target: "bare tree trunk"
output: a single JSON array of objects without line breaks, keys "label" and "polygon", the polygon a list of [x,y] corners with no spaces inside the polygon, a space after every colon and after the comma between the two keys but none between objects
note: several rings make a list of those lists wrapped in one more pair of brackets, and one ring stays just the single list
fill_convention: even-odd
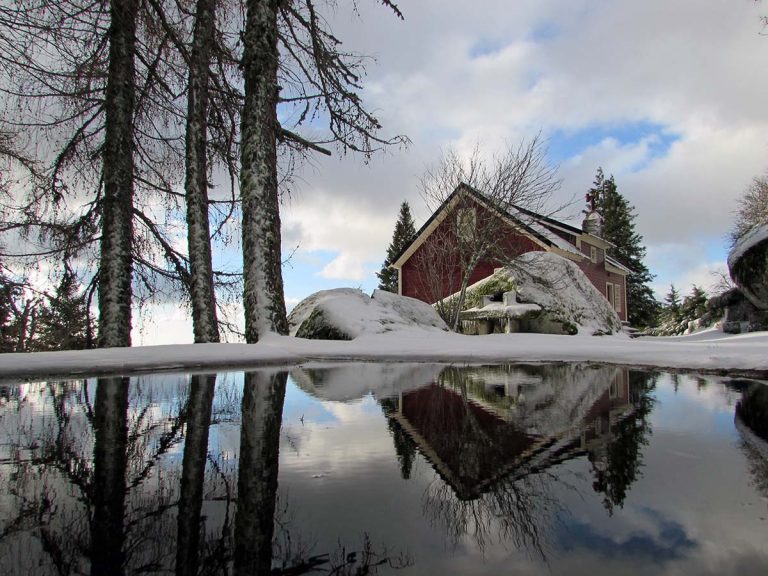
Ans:
[{"label": "bare tree trunk", "polygon": [[111,24],[109,30],[109,65],[105,99],[104,186],[104,196],[101,215],[102,223],[101,250],[99,273],[99,347],[131,346],[132,262],[133,227],[132,214],[133,202],[134,152],[133,121],[135,93],[136,22],[138,13],[138,0],[110,0]]},{"label": "bare tree trunk", "polygon": [[186,178],[185,183],[187,210],[187,235],[190,266],[190,286],[194,339],[196,343],[219,342],[219,337],[212,265],[207,189],[208,185],[207,148],[208,124],[207,120],[209,100],[208,90],[210,60],[215,30],[215,0],[198,0],[189,72],[186,135]]},{"label": "bare tree trunk", "polygon": [[287,327],[281,265],[281,238],[276,159],[276,141],[278,125],[276,111],[279,88],[277,82],[278,58],[277,0],[248,0],[244,39],[243,67],[245,83],[245,98],[241,124],[241,183],[245,328],[246,342],[253,343],[266,333],[273,332],[286,335]]}]

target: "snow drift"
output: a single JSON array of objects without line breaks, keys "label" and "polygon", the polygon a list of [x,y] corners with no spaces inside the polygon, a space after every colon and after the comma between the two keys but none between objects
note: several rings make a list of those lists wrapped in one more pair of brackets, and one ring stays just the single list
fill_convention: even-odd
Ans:
[{"label": "snow drift", "polygon": [[375,289],[371,298],[358,289],[346,288],[321,291],[311,295],[297,305],[288,318],[290,335],[302,338],[330,340],[351,340],[360,336],[389,332],[418,329],[429,331],[448,331],[448,328],[432,306],[418,300]]}]

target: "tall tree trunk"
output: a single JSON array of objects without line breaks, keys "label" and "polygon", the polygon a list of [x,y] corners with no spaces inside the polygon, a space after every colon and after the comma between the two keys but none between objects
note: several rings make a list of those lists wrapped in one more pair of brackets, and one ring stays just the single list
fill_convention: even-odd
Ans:
[{"label": "tall tree trunk", "polygon": [[215,0],[198,0],[189,72],[186,135],[186,176],[185,183],[187,210],[187,235],[190,264],[190,294],[192,309],[194,339],[196,343],[219,342],[212,264],[208,204],[207,130],[208,126],[207,118],[209,101],[208,89],[210,60],[215,30]]},{"label": "tall tree trunk", "polygon": [[241,124],[241,182],[245,327],[246,342],[253,343],[266,333],[273,332],[287,334],[287,325],[281,265],[281,238],[276,159],[276,140],[278,124],[276,110],[279,89],[277,84],[278,50],[277,8],[280,0],[248,0],[244,38],[243,68],[245,83],[245,98]]},{"label": "tall tree trunk", "polygon": [[203,498],[204,477],[208,447],[208,441],[216,379],[216,375],[193,375],[186,407],[186,430],[183,457],[181,482],[177,522],[176,565],[174,573],[178,576],[196,576],[199,568],[199,552],[201,528],[201,514]]},{"label": "tall tree trunk", "polygon": [[271,570],[274,517],[278,483],[279,443],[282,414],[287,378],[287,373],[262,372],[245,373],[243,396],[237,507],[235,520],[234,575],[239,576],[244,575],[269,574]]},{"label": "tall tree trunk", "polygon": [[138,0],[110,0],[109,65],[105,99],[105,137],[103,157],[104,193],[101,216],[102,220],[101,252],[99,272],[99,346],[104,347],[131,346],[132,262],[133,223],[132,218],[134,162],[133,122],[135,91],[136,22],[138,14]]}]

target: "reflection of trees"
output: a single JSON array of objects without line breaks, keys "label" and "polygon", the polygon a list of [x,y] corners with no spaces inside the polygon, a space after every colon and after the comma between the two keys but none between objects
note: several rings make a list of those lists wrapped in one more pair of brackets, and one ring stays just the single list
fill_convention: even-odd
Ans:
[{"label": "reflection of trees", "polygon": [[175,571],[178,576],[196,575],[198,573],[201,524],[201,513],[203,502],[203,493],[208,446],[208,440],[214,394],[216,383],[216,375],[196,375],[191,378],[189,397],[184,412],[186,416],[186,428],[177,517],[176,564]]},{"label": "reflection of trees", "polygon": [[756,382],[749,382],[742,391],[742,396],[736,407],[736,415],[743,423],[747,425],[752,432],[764,440],[768,441],[768,385]]},{"label": "reflection of trees", "polygon": [[[387,420],[389,432],[392,437],[400,468],[402,479],[409,479],[412,467],[417,451],[416,445],[397,421],[393,418],[389,417]],[[380,400],[381,407],[386,416],[390,416],[398,410],[398,401],[394,398],[386,398]]]},{"label": "reflection of trees", "polygon": [[741,397],[736,406],[736,425],[742,435],[742,446],[755,486],[764,497],[768,498],[768,385],[763,382],[752,382],[748,381],[742,384]]},{"label": "reflection of trees", "polygon": [[238,479],[238,504],[235,524],[234,568],[236,574],[269,574],[272,562],[272,542],[274,531],[274,519],[277,485],[280,429],[287,377],[287,373],[252,372],[246,373],[243,393],[240,456]]},{"label": "reflection of trees", "polygon": [[[108,574],[155,570],[170,564],[168,542],[173,540],[175,518],[171,511],[175,504],[174,476],[157,469],[159,464],[180,439],[186,412],[175,402],[159,395],[164,391],[141,378],[137,382],[124,378],[101,378],[94,387],[90,381],[36,385],[37,393],[32,403],[20,403],[13,416],[18,422],[18,435],[12,440],[14,456],[5,464],[12,470],[7,483],[15,514],[0,531],[5,536],[1,545],[15,549],[10,556],[19,559],[10,573],[61,574],[79,573]],[[30,571],[23,563],[33,561],[35,567]]]},{"label": "reflection of trees", "polygon": [[[287,374],[248,374],[243,388],[216,382],[216,376],[116,378],[36,385],[36,397],[23,400],[20,390],[8,390],[8,400],[0,416],[5,437],[0,445],[0,575],[180,573],[184,574],[228,574],[234,569],[249,574],[258,569],[277,574],[374,574],[378,567],[399,567],[407,562],[374,545],[366,536],[355,548],[339,543],[338,549],[312,556],[306,546],[293,546],[302,540],[302,527],[290,529],[287,501],[276,514],[284,519],[274,525],[280,421]],[[221,453],[212,454],[208,445],[211,423],[240,421],[242,409],[241,458],[237,460],[226,441]],[[239,506],[232,531],[231,510],[236,499]],[[240,461],[239,482],[233,481]],[[175,448],[184,441],[183,453]]]},{"label": "reflection of trees", "polygon": [[94,437],[92,499],[93,510],[90,529],[91,539],[91,575],[123,574],[125,558],[124,540],[125,536],[125,521],[126,475],[128,432],[128,402],[129,378],[103,378],[98,381],[93,422]]},{"label": "reflection of trees", "polygon": [[594,489],[603,494],[603,502],[607,512],[612,513],[616,506],[622,507],[630,487],[638,478],[641,473],[642,461],[642,447],[647,445],[651,430],[649,417],[655,403],[651,393],[655,389],[656,377],[653,373],[629,371],[629,392],[632,409],[629,415],[610,425],[610,438],[603,449],[604,458],[602,462],[594,462],[594,455],[590,454],[595,476]]},{"label": "reflection of trees", "polygon": [[506,542],[519,549],[532,551],[544,558],[546,526],[562,508],[552,492],[550,483],[558,478],[548,474],[534,474],[518,478],[506,478],[495,484],[492,490],[474,499],[468,500],[456,498],[450,486],[438,480],[433,481],[425,493],[423,507],[425,515],[433,524],[444,526],[453,545],[457,545],[464,537],[471,536],[482,551],[487,545],[497,542]]}]

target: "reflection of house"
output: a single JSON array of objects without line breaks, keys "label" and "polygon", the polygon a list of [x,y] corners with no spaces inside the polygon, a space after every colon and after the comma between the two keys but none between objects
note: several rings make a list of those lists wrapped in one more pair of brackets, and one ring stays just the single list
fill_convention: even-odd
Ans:
[{"label": "reflection of house", "polygon": [[[562,389],[548,385],[552,379],[536,382],[532,375],[517,371],[520,386],[511,382],[514,371],[498,372],[502,383],[494,383],[492,370],[486,369],[483,379],[463,373],[456,378],[441,376],[441,382],[400,394],[397,410],[389,414],[408,435],[460,499],[473,499],[492,489],[495,484],[505,478],[516,479],[545,469],[579,455],[589,453],[599,470],[604,445],[611,439],[611,426],[631,413],[628,376],[626,369],[585,370],[582,366],[582,372],[588,376],[580,382],[568,381]],[[563,390],[574,389],[576,393],[564,394]]]},{"label": "reflection of house", "polygon": [[413,240],[396,258],[392,266],[399,270],[399,293],[431,303],[458,292],[461,283],[459,262],[451,247],[459,245],[464,237],[486,226],[492,226],[496,252],[479,261],[468,283],[473,284],[491,275],[496,268],[524,252],[537,251],[553,252],[576,263],[589,280],[616,310],[621,320],[627,320],[626,277],[630,271],[605,253],[613,245],[599,237],[599,216],[593,211],[587,216],[581,229],[513,205],[503,206],[493,205],[482,193],[462,183],[419,230]]}]

